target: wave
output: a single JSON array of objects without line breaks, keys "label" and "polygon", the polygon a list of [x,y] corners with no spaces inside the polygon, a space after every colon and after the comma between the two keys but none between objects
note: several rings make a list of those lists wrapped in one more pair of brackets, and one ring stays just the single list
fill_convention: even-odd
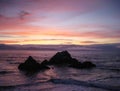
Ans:
[{"label": "wave", "polygon": [[44,82],[38,82],[34,83],[28,83],[15,85],[2,86],[0,86],[0,90],[3,89],[4,89],[17,88],[17,87],[30,86],[37,85],[41,83],[46,83]]},{"label": "wave", "polygon": [[0,90],[5,89],[11,89],[12,88],[13,89],[14,88],[26,86],[30,86],[37,85],[42,83],[51,82],[55,84],[60,84],[71,85],[75,85],[89,87],[98,88],[107,90],[112,91],[120,91],[120,87],[118,86],[112,86],[104,84],[95,83],[91,82],[80,81],[72,79],[51,79],[45,82],[41,82],[29,83],[14,85],[4,86],[0,86]]},{"label": "wave", "polygon": [[116,86],[111,86],[103,84],[93,83],[91,82],[79,81],[72,79],[52,79],[49,81],[56,84],[60,84],[73,85],[78,85],[83,86],[92,87],[104,89],[112,91],[120,91],[120,88]]},{"label": "wave", "polygon": [[0,74],[5,74],[12,73],[12,71],[0,71]]},{"label": "wave", "polygon": [[8,62],[11,64],[20,64],[22,62]]},{"label": "wave", "polygon": [[110,77],[99,78],[91,81],[97,81],[109,79],[120,79],[120,76],[108,76]]},{"label": "wave", "polygon": [[116,71],[120,71],[120,69],[119,68],[107,67],[97,67],[100,69],[109,70]]}]

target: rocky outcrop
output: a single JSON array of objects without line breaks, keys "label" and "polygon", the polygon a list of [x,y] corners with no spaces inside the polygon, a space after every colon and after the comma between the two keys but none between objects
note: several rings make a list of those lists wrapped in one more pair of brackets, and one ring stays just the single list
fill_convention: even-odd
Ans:
[{"label": "rocky outcrop", "polygon": [[67,51],[61,51],[63,52],[59,52],[54,55],[49,61],[45,61],[43,62],[47,64],[58,65],[64,65],[75,68],[80,68],[78,69],[82,68],[80,69],[85,68],[91,68],[96,67],[96,65],[89,61],[84,62],[82,63],[80,62],[76,59],[71,57],[70,53]]},{"label": "rocky outcrop", "polygon": [[96,67],[96,65],[89,61],[86,61],[82,63],[80,62],[75,62],[75,63],[70,65],[69,67],[77,68],[78,69],[89,69],[95,67]]},{"label": "rocky outcrop", "polygon": [[40,64],[34,59],[33,59],[30,55],[25,62],[20,64],[18,67],[19,70],[28,71],[39,71],[40,70],[49,69],[49,67],[45,65],[41,64]]},{"label": "rocky outcrop", "polygon": [[80,62],[76,59],[71,57],[70,53],[67,51],[61,51],[63,52],[59,52],[54,55],[49,61],[45,60],[42,62],[40,63],[42,64],[39,63],[34,59],[30,56],[28,58],[25,62],[20,64],[18,67],[19,70],[28,71],[28,72],[31,71],[37,71],[41,70],[50,69],[47,65],[58,65],[70,67],[75,68],[81,69],[85,69],[89,68],[87,69],[91,68],[96,67],[96,65],[89,61],[84,62],[82,63]]},{"label": "rocky outcrop", "polygon": [[41,62],[41,65],[48,65],[49,64],[48,60],[45,60]]},{"label": "rocky outcrop", "polygon": [[86,61],[82,63],[82,68],[91,68],[96,67],[96,65],[89,61]]},{"label": "rocky outcrop", "polygon": [[49,61],[49,64],[59,65],[66,64],[70,64],[72,62],[72,58],[70,54],[66,51],[61,51],[63,52],[59,52],[54,55]]},{"label": "rocky outcrop", "polygon": [[82,68],[82,63],[77,61],[78,62],[73,62],[73,63],[69,65],[69,67],[76,68]]}]

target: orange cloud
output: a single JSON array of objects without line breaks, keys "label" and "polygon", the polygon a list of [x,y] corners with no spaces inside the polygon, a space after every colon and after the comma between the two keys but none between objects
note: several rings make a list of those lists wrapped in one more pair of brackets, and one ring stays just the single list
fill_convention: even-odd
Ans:
[{"label": "orange cloud", "polygon": [[0,40],[0,43],[3,44],[16,44],[19,43],[17,44],[21,43],[17,40]]},{"label": "orange cloud", "polygon": [[113,31],[115,32],[111,31],[98,31],[84,32],[80,32],[66,31],[57,31],[53,29],[53,30],[46,29],[42,30],[37,29],[39,30],[35,30],[33,29],[35,28],[31,29],[31,31],[26,30],[28,31],[11,31],[13,32],[9,31],[0,31],[0,34],[5,35],[9,35],[13,36],[11,35],[22,36],[29,36],[27,37],[31,36],[29,37],[34,36],[57,36],[61,37],[59,36],[64,37],[71,37],[86,38],[99,38],[97,39],[102,38],[120,38],[120,31]]},{"label": "orange cloud", "polygon": [[87,40],[88,41],[80,41],[80,44],[88,45],[93,44],[98,44],[99,42]]}]

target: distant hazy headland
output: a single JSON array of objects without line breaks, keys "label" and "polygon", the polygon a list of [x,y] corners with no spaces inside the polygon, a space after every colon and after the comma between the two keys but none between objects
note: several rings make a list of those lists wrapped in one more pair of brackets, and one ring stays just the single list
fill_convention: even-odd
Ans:
[{"label": "distant hazy headland", "polygon": [[94,50],[94,51],[97,50],[102,50],[106,51],[104,50],[111,51],[120,51],[120,43],[115,43],[117,44],[103,44],[89,45],[14,45],[0,44],[0,50],[57,50],[55,51],[63,50],[78,51],[86,51],[91,50],[89,51]]}]

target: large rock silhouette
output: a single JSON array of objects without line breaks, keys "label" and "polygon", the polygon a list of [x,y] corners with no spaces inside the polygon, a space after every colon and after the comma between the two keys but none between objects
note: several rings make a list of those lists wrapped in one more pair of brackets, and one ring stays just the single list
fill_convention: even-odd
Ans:
[{"label": "large rock silhouette", "polygon": [[49,69],[49,67],[43,64],[39,64],[36,60],[31,57],[33,56],[29,56],[25,62],[20,64],[18,67],[19,70],[28,71],[37,71],[47,69]]},{"label": "large rock silhouette", "polygon": [[59,52],[54,55],[49,61],[48,63],[51,64],[57,65],[66,64],[70,64],[72,62],[72,58],[70,54],[66,51],[61,51],[63,52]]},{"label": "large rock silhouette", "polygon": [[40,64],[34,59],[30,56],[29,56],[25,62],[20,64],[18,67],[19,70],[28,71],[28,72],[33,71],[33,72],[41,70],[50,69],[47,65],[58,65],[70,67],[74,68],[83,69],[96,67],[96,65],[89,61],[84,62],[82,63],[80,62],[76,59],[71,57],[70,53],[67,51],[63,51],[61,52],[57,52],[49,61],[45,60]]},{"label": "large rock silhouette", "polygon": [[43,62],[47,64],[58,65],[62,65],[66,66],[64,65],[71,67],[80,69],[85,68],[92,68],[96,66],[96,65],[89,61],[87,61],[82,63],[80,62],[76,59],[71,57],[70,53],[67,51],[61,51],[63,52],[59,52],[54,55],[49,61],[45,61]]}]

